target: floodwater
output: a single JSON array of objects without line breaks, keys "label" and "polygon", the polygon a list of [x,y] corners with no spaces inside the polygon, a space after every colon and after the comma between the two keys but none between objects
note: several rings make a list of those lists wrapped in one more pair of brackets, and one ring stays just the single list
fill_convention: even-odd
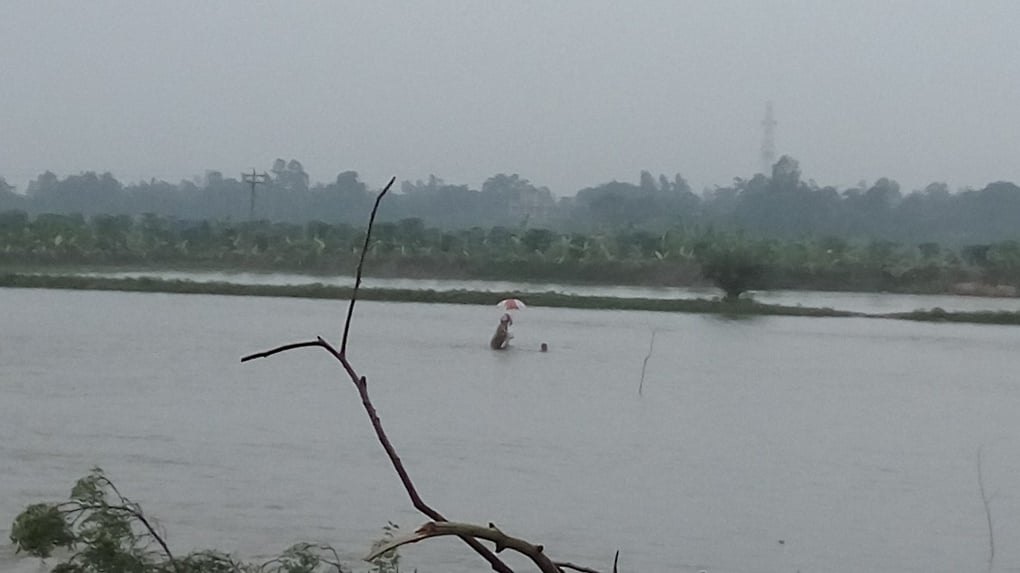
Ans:
[{"label": "floodwater", "polygon": [[[617,549],[622,572],[915,572],[984,570],[988,557],[988,529],[977,477],[977,450],[983,448],[983,475],[994,526],[997,570],[1020,569],[1020,383],[1020,328],[865,319],[767,317],[735,320],[704,315],[532,308],[516,314],[514,348],[502,353],[486,348],[499,311],[487,307],[359,302],[348,355],[368,385],[384,425],[425,501],[452,520],[496,524],[506,532],[542,544],[551,557],[609,571]],[[409,531],[427,520],[414,511],[374,435],[353,386],[331,357],[319,349],[301,349],[241,365],[241,355],[319,336],[338,342],[346,307],[345,302],[217,296],[0,289],[0,538],[6,539],[11,518],[28,503],[66,498],[73,481],[97,465],[163,525],[176,552],[212,546],[244,556],[268,555],[301,540],[331,542],[353,567],[390,520]],[[483,561],[454,539],[437,539],[401,549],[403,570],[439,573],[489,570]],[[36,571],[39,562],[14,556],[8,547],[0,550],[0,570]]]}]

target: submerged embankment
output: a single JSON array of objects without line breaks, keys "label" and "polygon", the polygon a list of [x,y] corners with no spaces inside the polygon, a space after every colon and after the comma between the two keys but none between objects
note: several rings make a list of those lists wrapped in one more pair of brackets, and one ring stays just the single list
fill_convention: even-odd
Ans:
[{"label": "submerged embankment", "polygon": [[[713,298],[652,298],[597,296],[544,292],[412,289],[408,288],[361,288],[358,293],[359,299],[380,301],[482,305],[492,305],[494,300],[511,297],[525,297],[532,306],[563,308],[699,313],[739,316],[771,315],[777,316],[852,317],[898,319],[920,321],[1020,325],[1020,311],[947,311],[940,308],[918,309],[913,311],[876,313],[841,310],[831,308],[769,304],[748,300],[728,302]],[[241,284],[219,281],[199,281],[145,277],[114,277],[9,273],[0,276],[0,287],[114,291],[326,299],[349,300],[354,287],[329,285],[320,283],[279,285],[273,284]]]}]

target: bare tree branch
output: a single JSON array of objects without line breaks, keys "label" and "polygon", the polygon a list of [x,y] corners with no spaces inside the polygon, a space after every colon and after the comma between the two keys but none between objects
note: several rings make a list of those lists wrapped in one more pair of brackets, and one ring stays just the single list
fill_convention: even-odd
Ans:
[{"label": "bare tree branch", "polygon": [[355,283],[352,292],[344,328],[340,350],[341,356],[346,356],[346,351],[348,338],[354,307],[361,282],[364,261],[369,247],[371,233],[379,206],[383,198],[395,182],[396,177],[392,177],[389,182],[377,196],[372,210],[370,216],[364,243],[356,270]]},{"label": "bare tree branch", "polygon": [[[283,345],[273,349],[248,355],[242,358],[242,362],[258,358],[268,357],[275,354],[298,348],[317,346],[323,348],[340,363],[357,389],[363,405],[375,431],[377,438],[390,460],[413,504],[416,509],[437,522],[446,522],[446,518],[422,500],[396,451],[384,430],[376,410],[368,394],[367,379],[363,376],[359,376],[346,357],[346,348],[354,306],[360,285],[364,260],[367,252],[372,228],[381,200],[396,181],[394,176],[377,197],[371,213],[364,246],[357,267],[355,284],[353,289],[343,332],[343,338],[340,351],[320,337],[314,341],[300,342]],[[464,542],[487,561],[493,569],[499,573],[513,573],[513,570],[476,539],[468,535],[459,535]]]},{"label": "bare tree branch", "polygon": [[275,354],[303,347],[323,346],[325,343],[320,337],[315,341],[311,341],[288,344],[277,347],[273,349],[248,355],[241,358],[241,363],[260,358],[265,358]]},{"label": "bare tree branch", "polygon": [[[341,363],[358,391],[361,401],[375,431],[377,438],[387,455],[414,507],[419,511],[433,520],[443,522],[447,521],[445,517],[423,501],[384,429],[376,410],[368,394],[367,379],[363,376],[358,376],[346,358],[330,345],[323,342],[323,346]],[[513,573],[511,569],[487,548],[475,539],[469,536],[461,536],[461,539],[477,553],[489,562],[492,568],[499,573]]]},{"label": "bare tree branch", "polygon": [[[491,523],[485,526],[466,523],[450,522],[437,522],[433,521],[425,524],[418,528],[413,534],[393,540],[377,548],[363,559],[369,561],[385,553],[403,545],[419,542],[429,538],[454,535],[464,538],[484,539],[495,544],[495,551],[498,553],[506,549],[511,549],[531,559],[543,573],[563,573],[559,566],[546,556],[542,545],[536,545],[519,538],[508,536]],[[577,569],[591,573],[599,573],[589,569]]]},{"label": "bare tree branch", "polygon": [[[363,376],[359,376],[347,359],[334,347],[319,337],[314,341],[295,343],[281,346],[271,350],[246,356],[242,361],[268,356],[291,349],[313,346],[321,347],[333,356],[342,366],[355,386],[378,439],[400,479],[415,508],[433,520],[446,522],[446,518],[423,501],[384,429],[376,410],[368,394],[367,379]],[[461,538],[477,553],[489,562],[492,568],[499,573],[513,573],[512,569],[482,544],[472,537],[466,536]]]}]

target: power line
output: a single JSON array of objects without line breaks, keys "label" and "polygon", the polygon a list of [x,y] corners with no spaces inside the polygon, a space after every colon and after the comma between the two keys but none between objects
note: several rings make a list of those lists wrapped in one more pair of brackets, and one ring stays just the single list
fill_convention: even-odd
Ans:
[{"label": "power line", "polygon": [[250,200],[249,223],[254,221],[256,190],[256,185],[261,184],[267,184],[270,180],[269,175],[265,172],[258,174],[253,167],[251,173],[242,173],[242,179],[244,182],[249,183],[251,188]]}]

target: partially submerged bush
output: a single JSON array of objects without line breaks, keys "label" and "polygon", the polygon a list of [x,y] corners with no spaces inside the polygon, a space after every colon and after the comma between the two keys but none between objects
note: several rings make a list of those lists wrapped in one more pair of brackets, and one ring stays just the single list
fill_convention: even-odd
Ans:
[{"label": "partially submerged bush", "polygon": [[764,246],[740,238],[720,237],[712,241],[699,244],[695,250],[695,255],[701,266],[703,276],[724,292],[724,301],[736,301],[743,292],[760,287],[765,276],[769,254]]}]

